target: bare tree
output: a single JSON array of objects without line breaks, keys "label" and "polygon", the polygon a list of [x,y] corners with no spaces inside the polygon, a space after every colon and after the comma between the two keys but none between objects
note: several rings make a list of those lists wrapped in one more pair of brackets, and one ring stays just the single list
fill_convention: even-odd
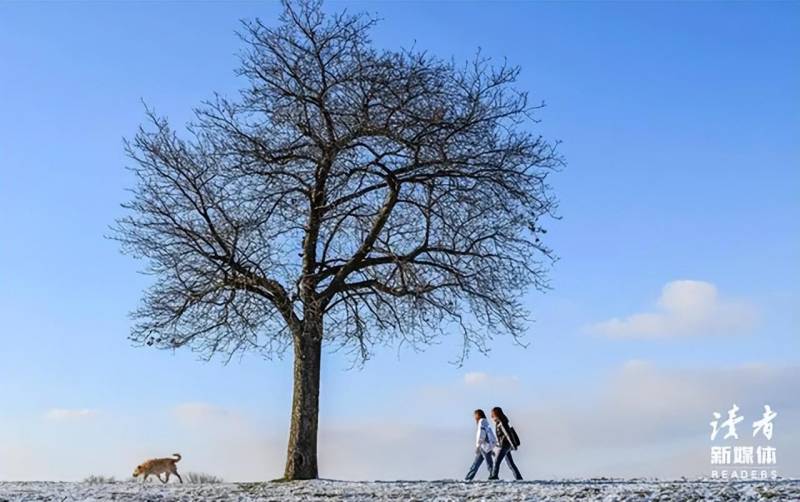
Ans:
[{"label": "bare tree", "polygon": [[352,351],[356,361],[365,361],[376,344],[424,345],[444,333],[460,333],[464,358],[472,347],[484,352],[493,333],[522,336],[526,317],[518,298],[530,286],[543,289],[550,252],[539,240],[541,219],[551,214],[555,204],[545,180],[548,172],[562,164],[553,144],[530,132],[537,106],[529,106],[526,94],[513,89],[519,68],[493,65],[481,56],[462,66],[415,50],[375,50],[368,35],[376,20],[366,15],[324,15],[316,2],[286,4],[277,28],[256,21],[244,23],[240,74],[248,83],[235,100],[218,96],[199,107],[186,135],[177,135],[165,120],[148,109],[149,122],[126,146],[138,179],[126,216],[118,221],[115,234],[126,252],[147,260],[155,280],[135,314],[137,321],[131,336],[135,342],[165,348],[190,347],[208,356],[254,350],[270,356],[294,348],[294,389],[285,478],[316,479],[320,363],[323,346]]}]

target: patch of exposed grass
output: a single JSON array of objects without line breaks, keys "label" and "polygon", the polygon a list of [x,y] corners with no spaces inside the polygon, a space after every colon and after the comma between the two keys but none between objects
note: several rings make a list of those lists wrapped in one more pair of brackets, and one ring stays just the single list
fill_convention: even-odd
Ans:
[{"label": "patch of exposed grass", "polygon": [[117,482],[116,478],[112,476],[96,475],[91,475],[83,479],[83,483],[92,484],[100,484],[115,483]]},{"label": "patch of exposed grass", "polygon": [[205,473],[193,472],[189,472],[182,475],[184,479],[187,483],[196,484],[215,484],[224,483],[224,479],[220,477]]}]

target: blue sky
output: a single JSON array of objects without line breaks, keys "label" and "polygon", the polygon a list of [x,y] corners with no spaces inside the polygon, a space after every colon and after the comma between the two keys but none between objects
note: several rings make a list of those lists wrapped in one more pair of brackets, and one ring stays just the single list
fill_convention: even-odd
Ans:
[{"label": "blue sky", "polygon": [[[415,44],[441,56],[464,60],[476,51],[522,66],[520,86],[547,103],[538,130],[548,138],[561,140],[568,167],[551,178],[562,218],[550,224],[549,243],[560,257],[551,274],[553,291],[525,297],[534,316],[525,350],[499,338],[489,357],[473,356],[462,368],[447,363],[459,354],[458,339],[445,339],[422,354],[389,347],[358,371],[340,354],[328,354],[323,367],[322,440],[348,450],[354,423],[376,428],[376,436],[354,439],[379,451],[398,447],[385,428],[420,437],[442,428],[454,447],[430,454],[438,462],[421,472],[386,454],[332,463],[342,449],[321,452],[323,477],[459,477],[469,464],[470,409],[500,404],[526,421],[528,437],[538,438],[541,416],[575,415],[590,402],[605,410],[606,434],[613,436],[627,393],[689,411],[661,427],[663,444],[648,436],[632,441],[625,453],[649,451],[644,471],[617,459],[621,447],[598,444],[580,461],[545,460],[532,451],[520,467],[537,476],[561,476],[585,473],[681,475],[677,459],[692,458],[703,473],[708,416],[734,399],[752,403],[747,412],[755,416],[768,395],[777,411],[800,412],[798,397],[781,392],[797,374],[800,259],[800,5],[796,3],[384,3],[330,2],[326,9],[369,10],[384,19],[372,35],[376,46],[394,48]],[[141,455],[159,455],[181,449],[191,466],[237,479],[275,478],[281,472],[291,388],[289,360],[266,361],[257,356],[206,364],[189,352],[170,353],[133,348],[126,339],[132,311],[149,279],[137,273],[144,265],[120,254],[116,243],[104,238],[132,184],[121,142],[143,121],[142,99],[179,125],[190,119],[192,107],[216,91],[232,95],[242,83],[235,76],[238,19],[257,16],[272,24],[280,9],[274,3],[17,3],[0,5],[0,347],[0,479],[45,477],[72,479],[103,470],[122,477]],[[723,377],[742,384],[721,390],[712,385],[687,403],[684,390]],[[250,465],[226,472],[221,453],[251,459]],[[786,457],[800,439],[796,420],[784,437]],[[800,475],[800,459],[795,452],[783,473]],[[66,462],[78,447],[86,453],[86,463]],[[49,457],[37,473],[23,459]],[[686,441],[684,450],[664,453],[678,438]],[[114,450],[115,464],[91,463]],[[569,429],[561,431],[565,443],[581,435]],[[653,384],[630,389],[631,379]],[[647,419],[649,410],[629,409]],[[166,424],[153,432],[152,421]]]}]

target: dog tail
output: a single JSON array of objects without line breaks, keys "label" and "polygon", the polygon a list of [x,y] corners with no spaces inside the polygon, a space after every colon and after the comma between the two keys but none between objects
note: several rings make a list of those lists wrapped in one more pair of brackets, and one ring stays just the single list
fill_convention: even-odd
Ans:
[{"label": "dog tail", "polygon": [[182,456],[178,453],[174,453],[173,456],[176,457],[175,462],[177,462],[181,460]]}]

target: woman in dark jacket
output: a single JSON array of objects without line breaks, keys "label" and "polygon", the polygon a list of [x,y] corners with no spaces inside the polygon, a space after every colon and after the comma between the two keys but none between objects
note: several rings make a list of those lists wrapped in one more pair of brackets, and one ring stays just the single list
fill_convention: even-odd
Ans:
[{"label": "woman in dark jacket", "polygon": [[492,473],[489,479],[498,479],[500,465],[504,458],[508,466],[512,471],[516,480],[523,480],[522,476],[514,462],[511,453],[513,446],[508,436],[510,428],[509,420],[500,407],[494,407],[491,412],[491,417],[496,425],[496,434],[499,451],[494,462]]}]

